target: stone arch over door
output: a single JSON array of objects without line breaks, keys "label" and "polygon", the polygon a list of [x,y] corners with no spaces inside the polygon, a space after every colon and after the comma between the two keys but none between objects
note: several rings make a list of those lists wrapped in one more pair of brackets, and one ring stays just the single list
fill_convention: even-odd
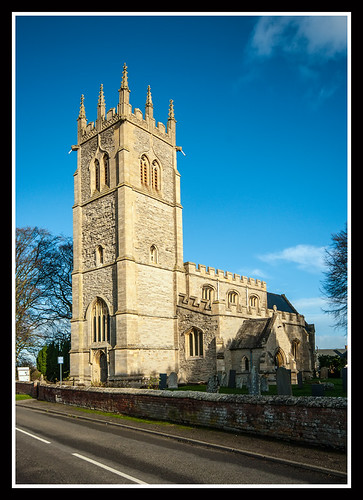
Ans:
[{"label": "stone arch over door", "polygon": [[277,368],[286,366],[286,357],[284,351],[280,348],[278,348],[275,353],[274,359],[275,365]]},{"label": "stone arch over door", "polygon": [[93,354],[92,373],[92,383],[103,383],[107,382],[108,376],[108,368],[107,355],[103,349],[96,349]]}]

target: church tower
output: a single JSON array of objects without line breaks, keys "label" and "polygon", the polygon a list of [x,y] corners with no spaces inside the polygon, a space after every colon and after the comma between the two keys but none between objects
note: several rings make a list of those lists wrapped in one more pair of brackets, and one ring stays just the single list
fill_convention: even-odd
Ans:
[{"label": "church tower", "polygon": [[151,89],[147,87],[145,112],[131,106],[127,67],[124,63],[117,107],[106,112],[105,98],[102,84],[100,89],[95,123],[87,121],[83,94],[78,119],[78,143],[72,149],[77,151],[77,169],[74,175],[73,231],[74,235],[74,268],[72,276],[73,304],[71,362],[71,375],[77,383],[94,383],[146,377],[163,372],[178,371],[178,337],[176,311],[178,291],[182,289],[184,279],[182,231],[182,208],[180,202],[180,175],[177,169],[174,108],[170,100],[167,124],[155,123]]}]

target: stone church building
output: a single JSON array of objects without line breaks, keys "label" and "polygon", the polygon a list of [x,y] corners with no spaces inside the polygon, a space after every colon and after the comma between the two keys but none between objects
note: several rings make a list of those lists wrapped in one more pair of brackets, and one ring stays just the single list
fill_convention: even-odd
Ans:
[{"label": "stone church building", "polygon": [[182,209],[180,195],[180,174],[177,168],[177,155],[182,149],[176,145],[176,124],[172,99],[170,102],[167,123],[155,122],[150,86],[147,90],[145,111],[130,106],[127,68],[124,64],[117,108],[106,109],[103,88],[101,84],[95,122],[87,122],[83,95],[78,118],[78,143],[71,149],[77,151],[77,169],[74,176],[73,230],[74,234],[73,309],[71,324],[71,376],[76,382],[85,384],[105,382],[122,385],[135,384],[160,373],[177,372],[179,382],[193,382],[206,381],[210,375],[227,373],[235,369],[237,380],[246,379],[253,365],[270,379],[274,380],[276,367],[283,366],[291,370],[293,382],[299,370],[305,378],[311,376],[314,365],[314,326],[307,323],[285,296],[267,292],[266,282],[183,260]]}]

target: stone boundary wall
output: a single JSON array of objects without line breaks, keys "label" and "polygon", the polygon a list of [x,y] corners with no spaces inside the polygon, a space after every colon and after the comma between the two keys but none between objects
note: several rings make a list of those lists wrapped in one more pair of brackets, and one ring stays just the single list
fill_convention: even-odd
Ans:
[{"label": "stone boundary wall", "polygon": [[114,412],[141,418],[164,420],[181,424],[201,426],[236,432],[242,432],[301,443],[346,450],[347,430],[347,398],[329,397],[260,396],[219,394],[190,391],[175,391],[123,388],[105,388],[64,386],[27,382],[16,382],[16,392],[28,394],[41,400],[79,406],[109,412]]}]

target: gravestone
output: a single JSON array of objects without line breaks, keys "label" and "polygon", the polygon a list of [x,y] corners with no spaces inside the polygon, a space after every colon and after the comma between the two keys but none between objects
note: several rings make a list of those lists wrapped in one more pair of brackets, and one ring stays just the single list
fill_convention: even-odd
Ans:
[{"label": "gravestone", "polygon": [[269,391],[268,376],[266,375],[262,375],[260,381],[261,379],[261,392],[267,392]]},{"label": "gravestone", "polygon": [[235,388],[236,386],[236,370],[229,370],[228,388]]},{"label": "gravestone", "polygon": [[344,367],[341,372],[342,374],[342,378],[343,392],[347,392],[347,367]]},{"label": "gravestone", "polygon": [[165,389],[167,386],[167,374],[165,373],[160,373],[159,376],[159,389]]},{"label": "gravestone", "polygon": [[178,380],[177,373],[175,372],[171,372],[169,376],[167,378],[167,387],[170,389],[174,389],[178,388]]},{"label": "gravestone", "polygon": [[324,385],[322,384],[311,384],[312,394],[312,396],[324,396]]},{"label": "gravestone", "polygon": [[276,371],[276,377],[277,391],[278,395],[292,395],[291,380],[291,370],[283,367],[278,367]]},{"label": "gravestone", "polygon": [[223,372],[221,377],[220,386],[223,387],[227,387],[228,377],[226,372]]},{"label": "gravestone", "polygon": [[261,395],[260,377],[257,370],[255,366],[252,366],[251,371],[248,377],[248,390],[250,395]]},{"label": "gravestone", "polygon": [[303,388],[303,381],[302,372],[297,372],[297,378],[298,388]]},{"label": "gravestone", "polygon": [[206,392],[211,393],[218,393],[219,391],[219,383],[218,376],[214,375],[210,376],[207,383]]},{"label": "gravestone", "polygon": [[320,377],[321,379],[325,379],[328,378],[329,368],[327,367],[321,367],[320,372]]}]

